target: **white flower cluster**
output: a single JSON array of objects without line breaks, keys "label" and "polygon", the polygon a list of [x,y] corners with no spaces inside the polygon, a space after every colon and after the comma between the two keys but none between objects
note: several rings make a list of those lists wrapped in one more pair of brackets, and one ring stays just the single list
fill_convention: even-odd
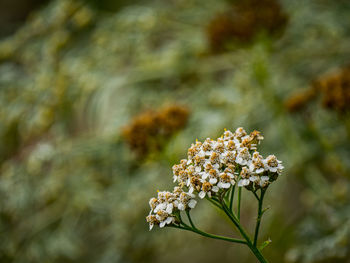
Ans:
[{"label": "white flower cluster", "polygon": [[[257,150],[257,146],[263,138],[259,131],[254,131],[249,134],[242,128],[238,128],[233,134],[231,131],[226,130],[222,136],[216,140],[208,138],[203,142],[196,141],[188,150],[188,158],[181,160],[180,164],[174,165],[173,168],[174,182],[178,183],[173,192],[158,192],[158,198],[151,198],[150,203],[151,211],[147,219],[150,225],[150,230],[155,223],[161,227],[175,222],[174,209],[183,210],[193,208],[196,204],[194,193],[198,193],[199,198],[210,197],[221,191],[229,188],[237,183],[238,187],[245,187],[249,190],[255,190],[259,188],[265,188],[278,177],[284,168],[279,160],[273,155],[269,155],[265,160]],[[188,189],[187,193],[182,190]]]},{"label": "white flower cluster", "polygon": [[204,198],[206,195],[210,197],[221,189],[225,189],[229,188],[237,182],[239,187],[245,186],[249,189],[254,189],[267,187],[282,172],[283,168],[281,163],[274,155],[270,155],[265,159],[261,156],[257,150],[257,146],[263,138],[259,131],[254,131],[249,134],[241,127],[233,133],[227,129],[222,136],[216,140],[206,139],[203,143],[198,141],[189,148],[188,153],[188,159],[181,160],[180,164],[173,166],[174,182],[178,182],[180,187],[188,187],[189,193],[198,192],[199,198]]},{"label": "white flower cluster", "polygon": [[186,209],[194,208],[197,202],[197,201],[193,199],[195,195],[184,192],[182,188],[178,186],[174,188],[173,192],[163,191],[158,193],[158,197],[150,199],[149,203],[151,210],[149,214],[146,219],[149,224],[151,230],[155,224],[160,226],[162,229],[166,224],[170,224],[175,222],[176,218],[174,214],[177,211],[183,211]]}]

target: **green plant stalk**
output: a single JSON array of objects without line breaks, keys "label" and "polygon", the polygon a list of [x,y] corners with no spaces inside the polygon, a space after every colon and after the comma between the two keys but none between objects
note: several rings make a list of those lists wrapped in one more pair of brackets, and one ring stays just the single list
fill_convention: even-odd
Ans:
[{"label": "green plant stalk", "polygon": [[189,211],[186,211],[187,216],[192,227],[191,227],[185,223],[183,221],[180,216],[180,224],[182,225],[168,225],[168,227],[172,227],[182,229],[184,230],[193,232],[203,236],[215,239],[222,240],[230,242],[242,244],[246,244],[246,241],[244,240],[233,238],[217,235],[211,234],[198,229],[194,224],[191,218]]},{"label": "green plant stalk", "polygon": [[226,214],[236,226],[244,239],[246,240],[246,243],[251,250],[259,261],[261,262],[259,263],[268,263],[268,262],[264,257],[260,251],[252,242],[249,236],[244,229],[240,224],[237,218],[228,210],[227,206],[223,203],[222,205],[223,209]]},{"label": "green plant stalk", "polygon": [[211,198],[207,197],[205,198],[215,206],[220,209],[221,209],[221,207],[219,203]]},{"label": "green plant stalk", "polygon": [[242,191],[242,187],[239,187],[238,192],[237,207],[237,218],[239,222],[240,220],[240,215],[241,199]]},{"label": "green plant stalk", "polygon": [[182,226],[168,225],[168,227],[172,227],[177,228],[184,230],[193,232],[203,236],[206,237],[214,239],[222,240],[235,243],[246,244],[246,241],[238,239],[231,238],[223,236],[216,235],[208,233],[205,232],[197,229],[194,229],[188,226],[187,224],[183,223],[181,223],[185,226]]},{"label": "green plant stalk", "polygon": [[257,192],[253,192],[254,195],[257,200],[259,201],[259,198],[257,194],[255,193]]},{"label": "green plant stalk", "polygon": [[258,237],[259,231],[261,220],[263,214],[262,210],[264,194],[265,194],[265,190],[262,189],[261,192],[260,198],[257,200],[259,201],[258,206],[258,215],[256,225],[254,237],[254,241],[253,245],[256,246],[257,244]]},{"label": "green plant stalk", "polygon": [[[257,223],[254,236],[254,243],[251,239],[237,217],[233,212],[226,204],[223,196],[214,197],[210,198],[205,198],[217,207],[224,211],[224,212],[232,222],[237,228],[244,240],[211,234],[198,229],[194,224],[190,215],[190,211],[186,210],[187,217],[189,222],[191,226],[187,225],[182,219],[179,212],[177,216],[180,222],[180,225],[168,225],[169,227],[173,227],[196,233],[203,236],[215,239],[222,240],[235,243],[246,244],[250,249],[259,261],[261,263],[269,263],[264,257],[261,252],[256,246],[260,224],[262,213],[263,215],[262,206],[263,202],[262,201],[266,190],[261,190],[261,194],[260,198],[254,193],[259,202]],[[230,198],[230,206],[232,200]],[[239,201],[241,196],[238,196]],[[232,192],[231,193],[231,197],[233,197]],[[239,209],[240,207],[240,201],[239,203]],[[238,189],[241,190],[241,188]]]},{"label": "green plant stalk", "polygon": [[201,235],[206,236],[211,238],[224,240],[236,243],[239,243],[246,244],[246,241],[238,239],[221,236],[212,234],[199,230],[194,224],[190,215],[189,211],[186,211],[187,215],[187,216],[192,227],[192,229],[186,224],[183,221],[182,224],[186,227]]},{"label": "green plant stalk", "polygon": [[232,211],[234,198],[235,188],[236,185],[234,185],[231,190],[230,202],[229,207],[230,211]]}]

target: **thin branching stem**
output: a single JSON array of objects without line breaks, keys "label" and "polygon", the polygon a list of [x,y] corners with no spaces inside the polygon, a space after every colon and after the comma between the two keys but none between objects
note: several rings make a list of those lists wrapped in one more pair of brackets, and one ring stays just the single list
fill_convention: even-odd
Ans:
[{"label": "thin branching stem", "polygon": [[232,211],[234,198],[235,188],[236,185],[234,185],[231,190],[230,202],[229,207],[230,211]]},{"label": "thin branching stem", "polygon": [[260,199],[256,193],[256,191],[253,191],[253,193],[255,197],[259,202],[260,200]]},{"label": "thin branching stem", "polygon": [[228,241],[231,242],[235,243],[246,244],[246,241],[244,240],[233,238],[228,237],[224,236],[216,235],[205,232],[197,228],[194,224],[188,211],[186,211],[187,216],[191,225],[191,226],[188,225],[181,220],[180,226],[176,225],[169,225],[169,227],[173,227],[189,231],[196,233],[203,236],[215,239]]},{"label": "thin branching stem", "polygon": [[256,246],[261,217],[263,213],[262,208],[262,201],[266,190],[261,190],[261,195],[259,199],[258,217],[256,229],[254,237],[254,243],[251,239],[237,217],[225,202],[224,194],[216,197],[206,198],[208,200],[213,204],[222,210],[229,218],[236,227],[240,233],[243,239],[239,239],[223,236],[211,234],[203,231],[197,228],[194,223],[190,215],[190,211],[186,210],[186,214],[190,225],[186,224],[181,217],[181,213],[178,213],[177,217],[180,222],[179,225],[173,224],[167,226],[193,232],[203,236],[215,239],[222,240],[235,243],[246,244],[254,254],[260,263],[269,263],[264,257],[261,252]]},{"label": "thin branching stem", "polygon": [[213,199],[208,197],[205,198],[209,201],[215,206],[220,209],[221,209],[221,207],[219,203]]},{"label": "thin branching stem", "polygon": [[238,229],[242,236],[246,241],[246,243],[251,250],[257,258],[261,263],[266,263],[268,262],[261,253],[259,249],[253,244],[249,236],[246,232],[245,230],[238,220],[229,209],[223,201],[222,203],[222,207],[227,216],[228,216]]},{"label": "thin branching stem", "polygon": [[240,220],[240,215],[241,199],[242,191],[242,187],[239,187],[238,191],[237,206],[237,216],[239,222]]},{"label": "thin branching stem", "polygon": [[261,194],[259,199],[258,208],[258,213],[257,220],[256,224],[254,237],[254,241],[253,245],[256,246],[257,244],[258,237],[260,225],[263,212],[262,213],[263,200],[265,192],[265,190],[263,189],[261,189]]},{"label": "thin branching stem", "polygon": [[186,210],[186,213],[189,221],[193,229],[197,229],[194,224],[190,215],[190,211],[188,210]]}]

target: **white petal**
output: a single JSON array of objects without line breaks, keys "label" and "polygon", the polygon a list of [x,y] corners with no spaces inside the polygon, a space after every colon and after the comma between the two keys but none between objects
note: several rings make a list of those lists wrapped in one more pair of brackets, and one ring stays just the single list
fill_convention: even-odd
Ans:
[{"label": "white petal", "polygon": [[204,157],[205,155],[205,153],[202,149],[197,155],[200,157]]},{"label": "white petal", "polygon": [[196,165],[195,170],[197,173],[201,172],[201,167],[199,166],[197,166]]},{"label": "white petal", "polygon": [[261,176],[260,180],[261,178],[261,181],[268,181],[269,179],[269,177],[267,176]]},{"label": "white petal", "polygon": [[277,167],[271,167],[268,169],[272,172],[277,172]]},{"label": "white petal", "polygon": [[160,203],[162,204],[158,204],[156,208],[154,210],[155,214],[156,213],[160,210],[165,210],[167,206],[167,203]]},{"label": "white petal", "polygon": [[173,218],[171,217],[169,217],[165,220],[166,224],[169,224],[173,222]]},{"label": "white petal", "polygon": [[154,226],[154,224],[150,224],[149,227],[149,231],[151,231]]},{"label": "white petal", "polygon": [[166,212],[169,214],[171,214],[173,210],[173,204],[171,203],[167,205]]},{"label": "white petal", "polygon": [[185,207],[183,203],[179,203],[178,208],[178,209],[182,211],[185,210]]},{"label": "white petal", "polygon": [[205,196],[207,194],[203,191],[201,191],[198,195],[202,200]]},{"label": "white petal", "polygon": [[218,192],[219,190],[219,188],[217,186],[213,186],[211,190],[214,192]]},{"label": "white petal", "polygon": [[202,176],[202,178],[204,181],[207,177],[208,179],[209,174],[207,173],[203,173]]},{"label": "white petal", "polygon": [[231,184],[229,183],[224,183],[223,186],[223,188],[230,188]]},{"label": "white petal", "polygon": [[257,176],[250,176],[249,180],[253,182],[254,182],[259,179],[258,178]]},{"label": "white petal", "polygon": [[242,182],[243,180],[242,184],[245,186],[249,185],[250,182],[249,179],[243,179]]},{"label": "white petal", "polygon": [[210,178],[209,183],[213,184],[217,183],[217,179],[215,178]]},{"label": "white petal", "polygon": [[166,222],[164,221],[160,223],[159,226],[161,228],[163,228],[165,226]]},{"label": "white petal", "polygon": [[243,180],[241,180],[238,182],[238,186],[241,187],[243,186]]},{"label": "white petal", "polygon": [[191,199],[188,204],[188,205],[190,208],[194,208],[196,206],[197,202],[196,200],[192,199]]},{"label": "white petal", "polygon": [[264,172],[264,168],[260,168],[255,171],[257,174]]}]

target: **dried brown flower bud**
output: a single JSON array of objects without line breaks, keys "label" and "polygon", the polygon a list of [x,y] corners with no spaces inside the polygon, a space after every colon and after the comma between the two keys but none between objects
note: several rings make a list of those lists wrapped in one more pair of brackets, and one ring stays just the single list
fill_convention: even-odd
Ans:
[{"label": "dried brown flower bud", "polygon": [[334,73],[321,77],[315,81],[313,85],[316,90],[321,92],[323,96],[322,97],[322,103],[325,108],[331,109],[336,111],[340,113],[343,113],[350,110],[350,66],[347,66]]},{"label": "dried brown flower bud", "polygon": [[177,131],[183,128],[187,122],[189,114],[189,110],[185,107],[176,105],[172,105],[156,111],[147,111],[140,114],[133,119],[123,130],[123,137],[129,145],[131,149],[135,151],[140,157],[147,155],[150,151],[161,149],[164,141]]},{"label": "dried brown flower bud", "polygon": [[286,15],[283,11],[282,8],[277,0],[246,0],[238,2],[234,5],[226,12],[217,14],[211,21],[207,27],[207,36],[210,44],[211,52],[218,53],[227,50],[228,45],[235,43],[250,43],[259,33],[264,32],[270,35],[275,35],[283,30],[288,20]]},{"label": "dried brown flower bud", "polygon": [[286,109],[290,112],[297,112],[301,110],[317,95],[316,90],[317,89],[311,88],[301,91],[296,92],[298,93],[293,94],[285,101],[285,105]]}]

